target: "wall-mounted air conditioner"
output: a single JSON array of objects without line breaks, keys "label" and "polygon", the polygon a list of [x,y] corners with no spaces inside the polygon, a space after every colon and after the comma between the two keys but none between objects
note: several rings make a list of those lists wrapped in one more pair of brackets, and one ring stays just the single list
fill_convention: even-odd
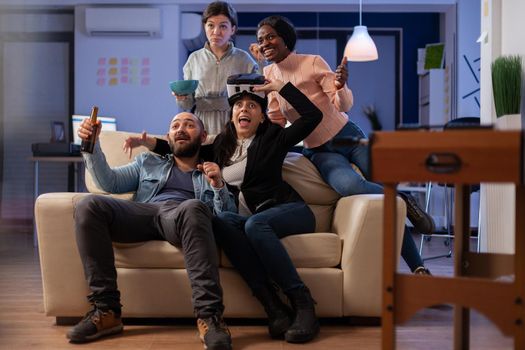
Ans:
[{"label": "wall-mounted air conditioner", "polygon": [[159,8],[147,7],[88,7],[85,11],[85,22],[88,35],[97,36],[132,36],[157,37],[161,37],[161,11]]}]

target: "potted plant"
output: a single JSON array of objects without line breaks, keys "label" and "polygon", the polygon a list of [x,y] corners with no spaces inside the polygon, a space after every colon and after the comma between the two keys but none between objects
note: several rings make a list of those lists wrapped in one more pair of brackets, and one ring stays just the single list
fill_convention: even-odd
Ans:
[{"label": "potted plant", "polygon": [[369,121],[371,125],[372,130],[374,131],[378,131],[382,130],[382,125],[380,120],[378,116],[374,105],[369,105],[364,107],[363,108],[363,112]]},{"label": "potted plant", "polygon": [[521,126],[520,106],[521,98],[522,78],[523,74],[522,59],[520,55],[510,55],[508,56],[502,56],[496,59],[492,64],[492,79],[493,93],[496,112],[497,117],[496,124],[499,128],[508,129],[519,129]]}]

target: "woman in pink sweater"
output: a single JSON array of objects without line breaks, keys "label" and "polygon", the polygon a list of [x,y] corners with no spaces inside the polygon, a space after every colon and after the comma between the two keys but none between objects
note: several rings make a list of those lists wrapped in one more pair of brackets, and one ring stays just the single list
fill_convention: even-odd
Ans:
[{"label": "woman in pink sweater", "polygon": [[[280,16],[271,16],[264,19],[258,24],[257,37],[257,44],[250,47],[253,55],[260,61],[264,59],[272,63],[264,68],[265,78],[272,80],[276,79],[294,84],[302,92],[323,112],[323,120],[305,140],[303,154],[308,157],[317,168],[324,180],[342,196],[361,194],[379,194],[384,192],[382,186],[369,180],[369,164],[368,147],[357,144],[353,145],[342,145],[332,141],[335,139],[352,137],[367,138],[361,129],[349,119],[346,113],[353,105],[353,94],[346,84],[348,76],[345,57],[334,73],[320,55],[298,54],[294,52],[297,37],[294,27],[287,18]],[[297,112],[289,103],[273,91],[268,96],[268,116],[273,122],[284,126],[288,120],[291,124],[300,117]],[[408,217],[418,232],[431,233],[434,229],[433,219],[420,208],[410,195],[400,194],[407,204]],[[411,236],[405,234],[402,254],[412,271],[423,271],[423,263]],[[360,170],[364,177],[357,173],[352,167],[351,163],[355,164]]]}]

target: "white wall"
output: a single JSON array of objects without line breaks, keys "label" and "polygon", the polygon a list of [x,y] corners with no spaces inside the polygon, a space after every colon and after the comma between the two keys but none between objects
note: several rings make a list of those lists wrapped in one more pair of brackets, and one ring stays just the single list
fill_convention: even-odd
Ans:
[{"label": "white wall", "polygon": [[502,20],[501,24],[502,32],[502,45],[501,50],[503,55],[512,54],[516,54],[525,55],[525,31],[523,27],[523,23],[525,14],[525,1],[521,0],[506,0],[502,2]]},{"label": "white wall", "polygon": [[[180,79],[182,75],[180,51],[184,50],[181,42],[180,11],[177,5],[160,6],[162,13],[162,34],[160,38],[125,37],[120,36],[108,37],[100,37],[88,36],[85,30],[84,6],[75,7],[75,114],[89,114],[92,106],[97,104],[101,116],[113,116],[117,118],[117,126],[119,130],[136,131],[146,130],[152,133],[162,134],[166,132],[170,120],[179,110],[169,88],[169,81]],[[111,78],[116,78],[115,84],[108,83]]]},{"label": "white wall", "polygon": [[[493,123],[496,119],[493,100],[491,77],[491,63],[498,57],[502,55],[518,54],[525,58],[525,32],[522,28],[523,18],[525,11],[525,2],[521,0],[481,0],[481,31],[487,33],[487,38],[481,45],[481,117],[482,123]],[[514,186],[510,185],[496,185],[490,184],[481,186],[480,227],[481,225],[482,250],[491,252],[514,253],[514,238],[515,220],[514,209],[515,205]]]}]

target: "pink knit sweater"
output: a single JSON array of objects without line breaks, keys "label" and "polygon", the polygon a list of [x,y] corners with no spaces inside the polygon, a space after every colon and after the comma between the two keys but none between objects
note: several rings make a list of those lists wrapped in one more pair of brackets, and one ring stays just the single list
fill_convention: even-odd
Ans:
[{"label": "pink knit sweater", "polygon": [[[351,91],[346,85],[338,91],[334,85],[335,74],[321,56],[291,53],[282,61],[264,67],[264,74],[267,79],[277,79],[292,83],[312,101],[323,112],[323,119],[317,127],[304,141],[305,147],[312,148],[322,145],[334,137],[348,121],[348,117],[346,113],[353,105],[353,96]],[[284,126],[287,120],[292,123],[300,117],[290,104],[276,92],[271,92],[268,96],[268,115],[272,122],[280,124]]]}]

